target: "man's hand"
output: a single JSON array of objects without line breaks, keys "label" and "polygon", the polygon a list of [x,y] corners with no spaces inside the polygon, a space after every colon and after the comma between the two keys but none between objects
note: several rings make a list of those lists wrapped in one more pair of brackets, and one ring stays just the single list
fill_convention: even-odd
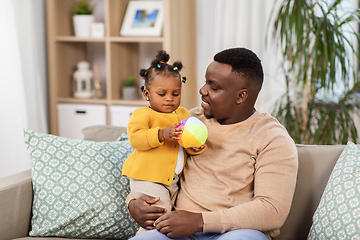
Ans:
[{"label": "man's hand", "polygon": [[201,145],[201,146],[197,148],[198,147],[191,147],[188,149],[190,149],[195,152],[199,152],[205,148],[205,145]]},{"label": "man's hand", "polygon": [[166,209],[160,207],[152,206],[150,205],[156,203],[160,199],[159,197],[155,198],[148,196],[142,196],[142,197],[130,201],[128,208],[129,208],[129,213],[140,226],[148,230],[154,229],[154,223],[156,219],[157,219],[166,213]]},{"label": "man's hand", "polygon": [[201,213],[195,213],[182,210],[177,210],[168,213],[158,218],[155,222],[156,229],[170,238],[184,237],[189,236],[197,232],[202,232],[203,228],[203,219]]}]

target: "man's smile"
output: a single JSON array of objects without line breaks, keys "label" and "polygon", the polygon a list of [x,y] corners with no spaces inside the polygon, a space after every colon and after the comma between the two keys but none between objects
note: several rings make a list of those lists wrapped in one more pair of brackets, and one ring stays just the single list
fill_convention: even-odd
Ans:
[{"label": "man's smile", "polygon": [[205,98],[200,99],[202,100],[202,104],[206,105],[210,105],[209,104],[208,102],[203,99]]}]

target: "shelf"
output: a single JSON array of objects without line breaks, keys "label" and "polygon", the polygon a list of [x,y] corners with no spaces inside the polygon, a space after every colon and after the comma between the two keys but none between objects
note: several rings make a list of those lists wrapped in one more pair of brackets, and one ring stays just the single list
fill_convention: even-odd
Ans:
[{"label": "shelf", "polygon": [[[131,36],[120,36],[119,34],[126,11],[129,0],[89,0],[96,5],[94,14],[96,22],[103,22],[105,26],[105,35],[101,38],[79,38],[74,36],[72,9],[79,0],[46,0],[48,47],[48,63],[50,126],[50,133],[58,135],[58,119],[57,104],[62,103],[91,104],[102,104],[106,106],[107,112],[107,124],[112,125],[110,107],[115,106],[148,106],[148,102],[143,99],[139,88],[138,100],[122,100],[122,89],[126,77],[134,76],[139,87],[144,84],[139,75],[139,69],[147,68],[159,50],[164,49],[171,55],[170,64],[177,60],[182,61],[184,68],[180,74],[192,80],[183,85],[181,105],[189,109],[195,107],[197,94],[196,83],[196,27],[195,23],[196,5],[195,0],[182,0],[180,5],[178,0],[162,0],[164,4],[164,25],[162,31],[162,36],[157,37]],[[89,61],[92,70],[95,63],[98,68],[100,81],[104,98],[79,99],[74,97],[73,88],[74,90],[73,75],[80,61]]]},{"label": "shelf", "polygon": [[70,98],[58,98],[58,102],[61,103],[76,103],[93,104],[106,104],[109,102],[105,99],[98,99],[94,98],[88,99]]},{"label": "shelf", "polygon": [[54,38],[56,39],[55,40],[59,42],[105,42],[106,40],[106,38],[80,38],[73,36],[58,36]]},{"label": "shelf", "polygon": [[147,101],[146,100],[142,100],[141,99],[137,100],[112,100],[112,105],[122,105],[143,106],[147,106],[149,105]]},{"label": "shelf", "polygon": [[[60,103],[74,103],[93,104],[107,104],[110,102],[106,99],[99,99],[93,98],[89,99],[69,98],[59,98],[58,101]],[[141,106],[147,106],[148,104],[147,100],[139,99],[137,100],[111,100],[111,105],[122,105]]]},{"label": "shelf", "polygon": [[162,37],[124,37],[118,36],[120,37],[109,37],[108,39],[112,42],[137,42],[142,43],[140,42],[147,43],[160,43],[164,42],[164,38]]},{"label": "shelf", "polygon": [[80,38],[73,36],[58,36],[54,39],[58,42],[104,42],[108,41],[113,42],[125,42],[148,43],[163,43],[165,38],[161,37],[120,37],[122,36],[117,37],[113,37],[93,38]]}]

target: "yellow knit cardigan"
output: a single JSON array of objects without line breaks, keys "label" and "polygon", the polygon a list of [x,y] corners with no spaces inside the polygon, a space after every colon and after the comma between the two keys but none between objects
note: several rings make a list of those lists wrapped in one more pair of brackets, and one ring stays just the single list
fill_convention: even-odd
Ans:
[{"label": "yellow knit cardigan", "polygon": [[[174,113],[162,113],[155,111],[149,107],[142,107],[133,112],[128,125],[127,129],[130,145],[135,148],[134,152],[127,158],[123,166],[122,173],[125,176],[140,180],[161,183],[168,185],[172,183],[177,161],[179,146],[178,142],[176,140],[170,141],[159,142],[158,133],[160,129],[164,129],[181,121],[181,120],[190,116],[189,112],[184,107],[179,107]],[[195,154],[193,151],[187,150],[188,153]],[[183,156],[187,156],[185,152]],[[184,163],[187,161],[184,158]]]}]

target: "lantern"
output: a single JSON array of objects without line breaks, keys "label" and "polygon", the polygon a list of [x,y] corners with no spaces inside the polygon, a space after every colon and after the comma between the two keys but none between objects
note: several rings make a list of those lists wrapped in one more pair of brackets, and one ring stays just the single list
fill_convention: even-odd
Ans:
[{"label": "lantern", "polygon": [[84,61],[80,61],[77,65],[77,70],[73,73],[74,85],[74,97],[77,98],[90,98],[92,97],[94,93],[92,81],[93,75],[93,73],[90,69],[90,65],[88,62]]}]

